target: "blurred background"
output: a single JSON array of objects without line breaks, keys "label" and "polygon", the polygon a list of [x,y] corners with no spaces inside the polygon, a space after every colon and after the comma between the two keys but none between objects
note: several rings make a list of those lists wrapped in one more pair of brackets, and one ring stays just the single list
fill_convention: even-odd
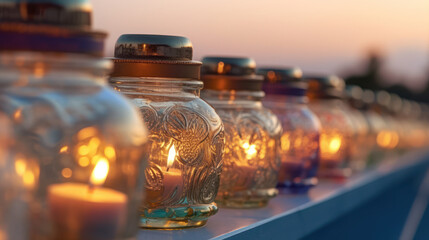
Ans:
[{"label": "blurred background", "polygon": [[123,1],[113,0],[93,0],[95,28],[110,32],[106,50],[106,56],[113,56],[114,43],[121,33],[135,33],[181,35],[189,37],[194,45],[194,60],[209,55],[249,56],[254,58],[259,66],[275,65],[280,66],[299,66],[307,73],[337,74],[346,79],[348,83],[372,89],[384,89],[410,99],[429,102],[429,27],[429,0],[362,0],[356,1],[333,0],[315,1],[303,0],[299,1],[283,0],[206,0],[202,1],[192,0],[127,0]]}]

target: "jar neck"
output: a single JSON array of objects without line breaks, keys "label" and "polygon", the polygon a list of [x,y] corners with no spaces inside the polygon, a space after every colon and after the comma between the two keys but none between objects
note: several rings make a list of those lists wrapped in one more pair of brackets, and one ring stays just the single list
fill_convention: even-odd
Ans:
[{"label": "jar neck", "polygon": [[108,60],[87,55],[79,54],[28,52],[20,51],[12,52],[4,52],[0,53],[0,71],[2,74],[0,77],[0,87],[19,86],[29,86],[36,85],[53,86],[58,85],[65,86],[75,86],[89,84],[106,84],[105,77],[112,67],[112,63]]},{"label": "jar neck", "polygon": [[262,107],[261,99],[262,100],[266,94],[262,91],[247,91],[225,90],[220,91],[214,90],[207,90],[205,89],[202,93],[202,98],[210,103],[210,104],[218,106],[236,106],[238,105],[242,107]]},{"label": "jar neck", "polygon": [[114,89],[131,98],[141,98],[154,97],[171,98],[184,97],[195,98],[200,96],[200,92],[204,84],[200,81],[195,79],[170,78],[136,77],[110,77],[109,80],[110,85],[114,87]]}]

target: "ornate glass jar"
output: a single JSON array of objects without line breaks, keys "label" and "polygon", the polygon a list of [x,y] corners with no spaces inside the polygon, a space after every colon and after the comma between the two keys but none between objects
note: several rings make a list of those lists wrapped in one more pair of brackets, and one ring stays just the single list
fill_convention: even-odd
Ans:
[{"label": "ornate glass jar", "polygon": [[218,189],[222,165],[222,159],[224,144],[224,130],[222,122],[215,110],[199,97],[203,84],[199,79],[201,62],[192,61],[192,44],[187,38],[174,36],[148,35],[123,35],[118,39],[115,50],[115,68],[110,79],[110,84],[118,91],[131,98],[135,105],[140,108],[150,132],[151,147],[149,165],[145,172],[146,182],[145,188],[146,198],[141,207],[141,215],[140,226],[146,228],[154,228],[171,229],[201,226],[205,224],[208,218],[217,212],[217,207],[214,202]]},{"label": "ornate glass jar", "polygon": [[362,100],[365,106],[363,110],[364,115],[367,120],[369,127],[369,133],[367,136],[367,142],[372,144],[368,160],[368,166],[372,166],[384,159],[386,154],[390,151],[390,146],[396,145],[394,133],[388,130],[387,124],[385,120],[381,114],[381,109],[380,105],[376,102],[376,98],[374,92],[370,90],[363,90],[362,96]]},{"label": "ornate glass jar", "polygon": [[362,111],[364,104],[362,101],[363,90],[357,86],[349,85],[351,86],[347,86],[346,93],[346,99],[347,104],[344,104],[346,112],[355,126],[355,133],[353,143],[351,147],[351,153],[352,159],[351,164],[352,170],[359,172],[365,169],[367,165],[369,156],[370,150],[374,143],[367,140],[370,133],[370,128],[369,124]]},{"label": "ornate glass jar", "polygon": [[275,188],[277,183],[280,160],[278,152],[281,133],[281,126],[276,116],[267,109],[263,107],[261,101],[264,95],[262,88],[263,76],[255,74],[255,62],[248,58],[237,58],[207,57],[203,59],[202,76],[205,86],[202,97],[211,104],[222,119],[225,127],[225,151],[223,168],[217,201],[221,206],[240,208],[251,208],[265,206],[270,198],[274,197],[278,192]]},{"label": "ornate glass jar", "polygon": [[319,176],[332,178],[343,179],[349,177],[352,173],[350,161],[351,159],[351,142],[356,131],[352,121],[345,111],[344,100],[343,102],[345,84],[343,80],[335,76],[329,76],[327,77],[306,77],[309,84],[308,96],[310,100],[310,109],[316,114],[319,119],[321,124],[320,145],[320,161]]},{"label": "ornate glass jar", "polygon": [[1,11],[17,14],[0,14],[0,98],[2,103],[0,109],[11,121],[13,132],[14,167],[17,174],[22,177],[25,185],[34,187],[34,194],[29,207],[30,235],[36,239],[123,239],[134,236],[137,229],[137,211],[143,185],[141,174],[144,169],[144,144],[147,139],[147,132],[138,112],[127,99],[121,96],[108,86],[104,77],[111,67],[110,61],[101,59],[105,33],[90,31],[90,18],[91,12],[88,2],[75,0],[48,4],[44,1],[9,1],[0,4]]},{"label": "ornate glass jar", "polygon": [[307,106],[308,100],[306,96],[306,92],[308,87],[307,83],[303,81],[301,68],[261,68],[256,72],[265,76],[263,88],[267,96],[263,100],[264,105],[274,112],[281,122],[283,130],[280,147],[281,168],[279,174],[278,187],[281,192],[305,192],[311,187],[316,185],[318,181],[316,174],[319,163],[319,138],[320,124],[318,119]]}]

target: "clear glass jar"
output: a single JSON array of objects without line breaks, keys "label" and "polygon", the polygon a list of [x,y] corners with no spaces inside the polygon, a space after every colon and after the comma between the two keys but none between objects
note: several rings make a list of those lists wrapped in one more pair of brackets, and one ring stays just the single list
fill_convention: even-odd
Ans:
[{"label": "clear glass jar", "polygon": [[352,160],[351,149],[352,140],[356,132],[355,126],[345,110],[346,106],[344,106],[345,102],[343,101],[345,84],[343,80],[335,76],[329,76],[327,77],[307,77],[309,84],[308,96],[310,100],[310,109],[316,114],[319,119],[321,124],[320,143],[320,161],[319,176],[324,177],[340,179],[344,179],[351,176],[352,172],[350,160]]},{"label": "clear glass jar", "polygon": [[206,87],[202,93],[202,98],[212,105],[223,121],[225,128],[225,147],[224,162],[217,201],[221,206],[237,208],[252,208],[265,206],[271,198],[277,195],[278,191],[275,187],[277,183],[280,160],[278,153],[281,133],[281,125],[277,117],[262,105],[261,101],[264,96],[262,89],[262,76],[255,75],[255,64],[252,59],[244,58],[229,58],[209,57],[203,59],[202,78]]},{"label": "clear glass jar", "polygon": [[[13,149],[13,141],[11,127],[11,121],[4,115],[0,113],[0,239],[5,239],[24,240],[29,239],[29,219],[29,206],[34,188],[34,183],[30,179],[39,170],[37,162],[20,158],[16,158]],[[30,169],[26,166],[32,166]]]},{"label": "clear glass jar", "polygon": [[140,175],[145,159],[142,154],[144,150],[143,145],[147,138],[146,130],[137,111],[130,103],[107,86],[104,77],[112,64],[108,61],[84,55],[29,52],[13,52],[0,54],[1,87],[0,97],[3,103],[1,109],[13,122],[16,159],[23,159],[24,162],[34,158],[40,166],[25,166],[33,171],[33,175],[28,175],[28,182],[35,185],[37,192],[31,208],[32,219],[31,223],[32,231],[47,238],[76,239],[113,239],[124,238],[135,234],[137,225],[135,214],[141,197],[142,182]]},{"label": "clear glass jar", "polygon": [[[200,91],[203,86],[202,82],[198,80],[201,63],[192,61],[192,45],[188,39],[182,37],[149,35],[123,35],[118,40],[115,52],[115,69],[110,80],[111,85],[118,91],[130,98],[141,111],[150,132],[149,138],[151,142],[149,165],[146,171],[146,197],[141,207],[140,227],[148,228],[172,229],[201,226],[205,224],[210,216],[214,215],[218,209],[214,202],[218,189],[220,176],[222,168],[222,159],[224,144],[224,130],[222,122],[215,110],[200,98]],[[134,50],[128,50],[129,42],[138,42],[140,46],[144,45],[145,49],[136,49],[134,53],[137,59],[131,60],[126,60]],[[175,54],[181,55],[181,60],[176,60]],[[152,54],[156,54],[157,60],[152,60]]]},{"label": "clear glass jar", "polygon": [[308,107],[308,100],[306,96],[306,92],[308,87],[306,83],[302,81],[302,71],[298,68],[260,68],[257,72],[265,76],[263,88],[267,95],[263,100],[264,105],[277,115],[282,125],[283,131],[281,139],[280,150],[281,165],[277,187],[281,192],[286,193],[307,192],[309,188],[314,186],[318,183],[317,172],[319,164],[319,143],[320,123],[318,119]]},{"label": "clear glass jar", "polygon": [[[1,113],[6,115],[11,124],[12,143],[11,150],[13,154],[7,162],[14,170],[17,186],[21,182],[29,191],[23,204],[29,204],[20,208],[23,212],[21,223],[10,221],[18,226],[22,226],[22,232],[33,239],[50,239],[79,240],[84,239],[101,240],[126,239],[135,236],[138,228],[137,215],[138,206],[142,199],[143,173],[146,161],[144,153],[147,140],[147,131],[137,109],[127,100],[108,86],[105,77],[112,67],[112,62],[101,59],[106,33],[91,30],[91,6],[87,0],[56,1],[54,5],[42,1],[12,0],[0,3],[1,10],[12,14],[0,14],[0,85]],[[30,229],[24,229],[26,220]]]}]

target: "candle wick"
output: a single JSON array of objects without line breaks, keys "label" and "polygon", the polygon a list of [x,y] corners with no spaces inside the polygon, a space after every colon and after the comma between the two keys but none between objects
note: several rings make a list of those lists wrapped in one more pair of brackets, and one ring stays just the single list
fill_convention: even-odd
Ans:
[{"label": "candle wick", "polygon": [[166,171],[168,172],[170,167],[169,168],[168,166]]}]

